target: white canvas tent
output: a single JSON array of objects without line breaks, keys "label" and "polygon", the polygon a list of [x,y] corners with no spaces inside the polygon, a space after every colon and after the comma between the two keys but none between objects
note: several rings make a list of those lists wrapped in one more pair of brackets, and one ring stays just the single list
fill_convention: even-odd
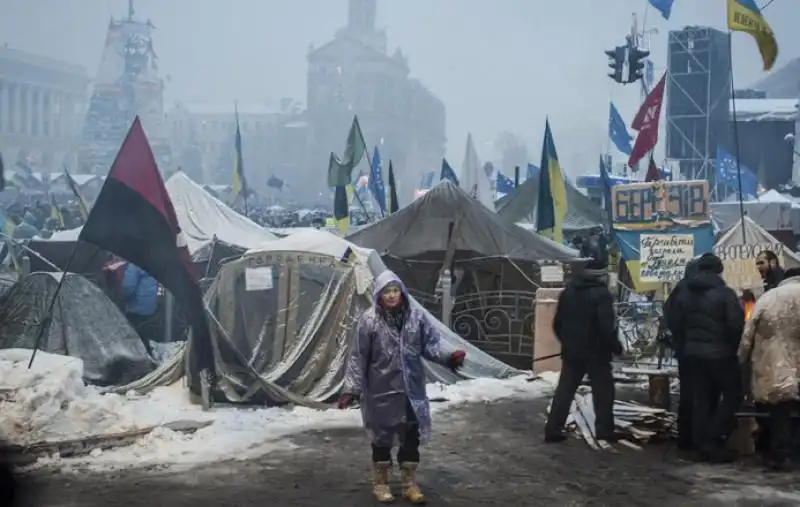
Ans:
[{"label": "white canvas tent", "polygon": [[[211,195],[201,186],[192,180],[182,172],[177,172],[164,184],[173,203],[179,224],[186,238],[189,251],[193,254],[214,240],[247,249],[278,238],[274,234],[233,210],[222,202]],[[77,241],[81,228],[55,232],[48,241],[72,242]]]},{"label": "white canvas tent", "polygon": [[727,229],[714,246],[714,253],[722,259],[724,266],[723,277],[728,285],[736,289],[748,289],[758,291],[761,287],[761,280],[755,266],[755,260],[759,253],[765,250],[771,250],[777,254],[783,268],[800,267],[800,256],[788,248],[749,217],[745,217]]}]

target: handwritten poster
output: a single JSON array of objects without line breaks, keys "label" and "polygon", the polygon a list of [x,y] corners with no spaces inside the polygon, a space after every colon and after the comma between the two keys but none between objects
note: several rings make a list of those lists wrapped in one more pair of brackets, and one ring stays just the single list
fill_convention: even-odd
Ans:
[{"label": "handwritten poster", "polygon": [[678,282],[683,276],[686,264],[694,257],[694,236],[690,234],[640,234],[640,281],[645,282]]}]

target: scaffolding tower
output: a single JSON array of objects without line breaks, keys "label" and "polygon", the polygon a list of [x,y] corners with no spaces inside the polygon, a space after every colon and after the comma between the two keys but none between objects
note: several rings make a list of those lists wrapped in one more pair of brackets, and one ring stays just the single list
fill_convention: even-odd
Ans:
[{"label": "scaffolding tower", "polygon": [[681,175],[687,179],[713,179],[717,149],[720,144],[726,146],[730,137],[731,64],[730,41],[727,33],[708,27],[691,26],[668,33],[668,53],[666,119],[667,125],[666,150],[667,158],[679,162]]}]

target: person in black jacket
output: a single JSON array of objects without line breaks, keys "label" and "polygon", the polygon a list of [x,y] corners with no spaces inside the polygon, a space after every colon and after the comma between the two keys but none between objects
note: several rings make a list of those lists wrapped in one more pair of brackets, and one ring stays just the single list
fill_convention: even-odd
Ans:
[{"label": "person in black jacket", "polygon": [[671,293],[664,303],[663,312],[665,323],[671,334],[671,347],[678,362],[679,385],[680,393],[677,418],[678,430],[677,446],[680,451],[691,452],[695,450],[693,434],[693,409],[694,397],[693,393],[694,383],[692,372],[688,362],[684,360],[683,352],[685,337],[681,335],[679,324],[681,320],[681,314],[677,311],[674,303],[684,291],[688,290],[689,279],[697,273],[697,265],[698,259],[692,259],[687,264],[683,278],[676,284]]},{"label": "person in black jacket", "polygon": [[616,441],[613,411],[615,391],[611,365],[612,355],[622,355],[623,349],[617,335],[616,317],[613,306],[613,298],[608,288],[607,267],[602,261],[591,260],[584,270],[569,282],[559,297],[553,327],[556,336],[561,343],[562,369],[545,429],[545,442],[560,442],[564,440],[563,430],[574,396],[584,377],[588,373],[591,383],[596,421],[596,436],[598,440]]},{"label": "person in black jacket", "polygon": [[672,325],[677,338],[676,349],[686,366],[690,367],[694,390],[692,394],[694,399],[693,430],[694,442],[702,460],[719,462],[730,461],[733,457],[727,452],[726,439],[735,426],[735,413],[740,408],[743,398],[742,380],[737,360],[737,353],[744,326],[744,313],[736,294],[722,279],[723,265],[721,260],[713,254],[705,254],[696,261],[697,272],[688,278],[684,289],[675,295],[669,310],[675,316]]}]

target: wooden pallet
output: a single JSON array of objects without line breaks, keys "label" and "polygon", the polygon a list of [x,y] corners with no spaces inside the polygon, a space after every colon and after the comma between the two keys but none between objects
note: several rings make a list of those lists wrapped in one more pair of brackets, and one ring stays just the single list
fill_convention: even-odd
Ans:
[{"label": "wooden pallet", "polygon": [[177,421],[166,424],[112,434],[96,435],[80,438],[55,441],[43,441],[25,445],[12,444],[8,445],[0,445],[0,454],[11,463],[18,465],[30,465],[40,458],[57,454],[63,457],[74,457],[88,455],[95,449],[107,450],[131,445],[154,430],[161,427],[177,432],[191,434],[198,430],[211,425],[214,421]]}]

